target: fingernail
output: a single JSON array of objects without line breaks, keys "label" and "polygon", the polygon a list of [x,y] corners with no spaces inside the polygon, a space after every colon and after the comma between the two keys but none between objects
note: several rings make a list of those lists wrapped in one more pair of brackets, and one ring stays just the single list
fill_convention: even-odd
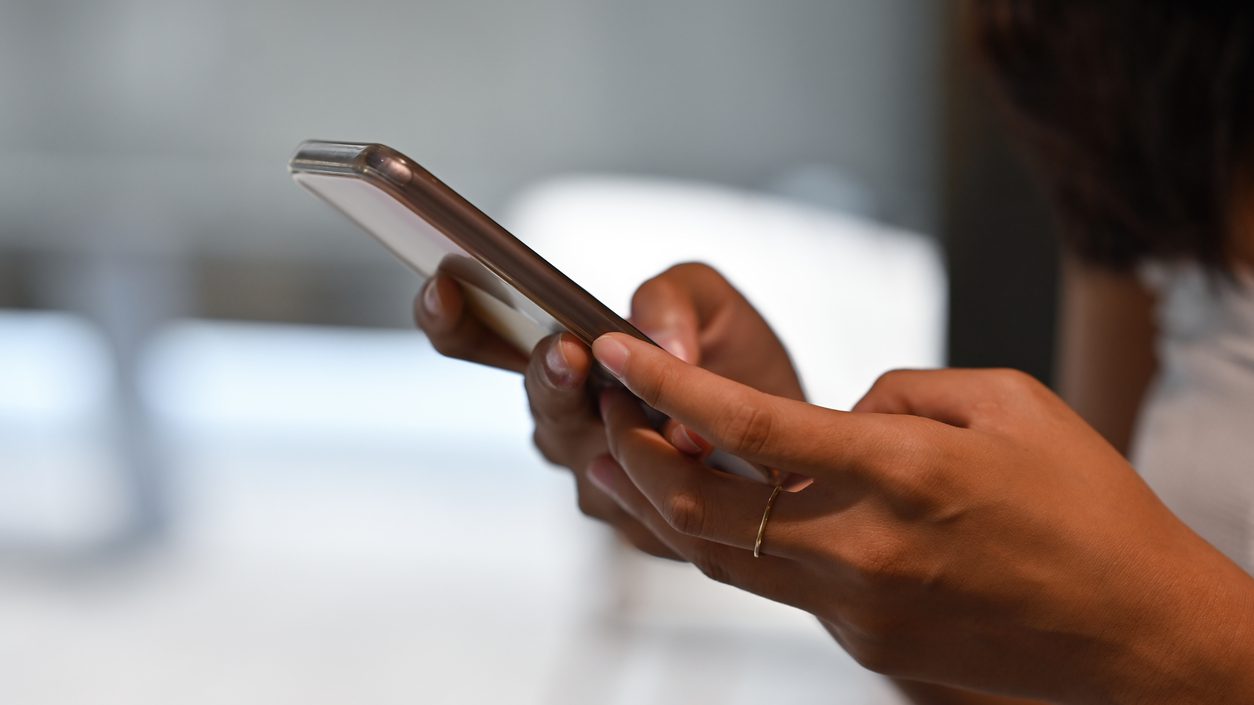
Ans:
[{"label": "fingernail", "polygon": [[622,343],[607,334],[599,338],[594,342],[593,351],[596,358],[610,373],[622,380],[629,355],[629,349]]},{"label": "fingernail", "polygon": [[696,456],[704,454],[708,447],[705,441],[698,435],[691,431],[685,426],[681,424],[677,424],[670,435],[672,444],[683,453]]},{"label": "fingernail", "polygon": [[677,358],[688,363],[692,363],[692,358],[687,347],[677,335],[667,332],[663,332],[650,336],[652,340],[665,350]]},{"label": "fingernail", "polygon": [[424,307],[429,314],[434,317],[440,316],[443,310],[442,303],[438,289],[438,280],[433,278],[428,282],[423,295],[423,303]]},{"label": "fingernail", "polygon": [[562,336],[554,341],[545,354],[545,369],[550,381],[558,388],[571,388],[575,386],[576,382],[574,370],[566,355],[565,348],[567,342]]}]

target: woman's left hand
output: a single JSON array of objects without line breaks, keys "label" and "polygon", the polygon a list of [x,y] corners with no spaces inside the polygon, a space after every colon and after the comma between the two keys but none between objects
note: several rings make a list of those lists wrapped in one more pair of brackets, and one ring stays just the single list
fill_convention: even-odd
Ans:
[{"label": "woman's left hand", "polygon": [[1018,372],[945,370],[889,373],[849,414],[772,396],[684,363],[653,346],[616,334],[598,339],[593,352],[638,397],[728,452],[814,480],[809,487],[777,497],[758,560],[751,553],[771,488],[709,469],[676,449],[650,428],[637,403],[621,391],[601,399],[612,456],[600,457],[588,471],[593,480],[683,557],[714,578],[815,614],[862,665],[892,676],[1057,702],[1254,702],[1254,580],[1186,527],[1163,505],[1122,457],[1044,386]]}]

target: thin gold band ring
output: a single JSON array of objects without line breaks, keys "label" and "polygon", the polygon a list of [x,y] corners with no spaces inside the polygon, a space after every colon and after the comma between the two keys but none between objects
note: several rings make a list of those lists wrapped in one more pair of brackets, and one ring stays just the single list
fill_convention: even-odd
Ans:
[{"label": "thin gold band ring", "polygon": [[753,553],[754,558],[759,558],[761,554],[760,551],[764,538],[766,530],[773,508],[775,502],[782,490],[782,485],[776,484],[766,504],[754,544]]}]

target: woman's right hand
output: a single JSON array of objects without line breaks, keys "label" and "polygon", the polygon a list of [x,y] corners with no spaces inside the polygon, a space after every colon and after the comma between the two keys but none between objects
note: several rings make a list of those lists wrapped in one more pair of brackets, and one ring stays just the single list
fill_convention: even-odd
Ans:
[{"label": "woman's right hand", "polygon": [[[458,283],[446,275],[432,277],[415,301],[415,319],[438,351],[447,356],[523,373],[535,427],[534,442],[548,461],[572,470],[581,512],[614,526],[632,545],[655,556],[676,557],[658,538],[588,480],[585,471],[593,459],[608,453],[606,434],[595,402],[586,386],[593,363],[589,349],[568,333],[543,339],[529,357],[517,351],[470,312]],[[643,284],[633,296],[631,321],[647,335],[677,357],[773,395],[802,400],[805,394],[784,346],[759,313],[725,278],[706,264],[678,264]],[[696,455],[704,451],[700,439],[694,440],[681,426],[669,426],[666,437],[679,449]]]}]

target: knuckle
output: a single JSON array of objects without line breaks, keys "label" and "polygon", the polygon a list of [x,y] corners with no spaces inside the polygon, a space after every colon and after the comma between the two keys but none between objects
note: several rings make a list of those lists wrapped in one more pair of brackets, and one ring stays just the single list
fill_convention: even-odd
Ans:
[{"label": "knuckle", "polygon": [[619,536],[626,540],[632,547],[639,551],[655,557],[671,560],[676,560],[676,554],[672,551],[647,529],[638,524],[621,524],[615,526]]},{"label": "knuckle", "polygon": [[668,366],[662,366],[656,374],[641,384],[636,392],[640,399],[645,402],[648,406],[656,408],[661,400],[667,396],[674,383],[674,371]]},{"label": "knuckle", "polygon": [[[882,586],[908,580],[913,573],[911,554],[904,541],[885,535],[862,541],[847,559],[854,572],[864,583],[874,586]],[[883,632],[873,629],[862,630],[874,634]],[[863,616],[875,619],[876,613],[872,612]],[[871,627],[875,626],[879,622],[871,621]]]},{"label": "knuckle", "polygon": [[641,307],[646,306],[656,297],[670,292],[676,288],[672,275],[673,267],[647,280],[638,287],[632,298],[631,304],[633,312]]},{"label": "knuckle", "polygon": [[556,446],[541,429],[536,429],[532,435],[532,441],[544,460],[553,465],[562,465]]},{"label": "knuckle", "polygon": [[898,433],[893,439],[892,460],[876,470],[877,481],[892,498],[906,507],[923,508],[930,506],[939,495],[947,480],[947,473],[943,451],[923,428],[919,432]]},{"label": "knuckle", "polygon": [[881,373],[874,383],[872,388],[891,386],[900,381],[909,371],[903,368],[897,368]]},{"label": "knuckle", "polygon": [[533,396],[529,396],[529,407],[532,418],[537,425],[556,434],[563,435],[572,435],[582,427],[582,418],[570,410],[554,408],[552,403],[542,398],[538,399]]},{"label": "knuckle", "polygon": [[879,471],[878,481],[890,506],[898,518],[910,522],[938,525],[949,523],[967,513],[972,495],[972,479],[968,474],[954,470],[960,466],[945,448],[930,447],[924,449],[914,460],[896,463]]},{"label": "knuckle", "polygon": [[888,394],[900,388],[909,381],[910,376],[918,373],[918,370],[906,368],[894,368],[880,374],[872,384],[866,396],[872,396]]},{"label": "knuckle", "polygon": [[548,414],[540,396],[532,390],[530,384],[527,384],[525,388],[529,412],[533,420],[536,424],[538,430],[551,425],[551,420]]},{"label": "knuckle", "polygon": [[896,650],[884,643],[876,640],[859,640],[855,643],[850,645],[849,652],[857,663],[868,670],[884,676],[894,677],[901,674],[900,661]]},{"label": "knuckle", "polygon": [[908,620],[900,616],[900,610],[893,609],[884,604],[878,604],[871,602],[845,612],[843,621],[847,628],[847,650],[859,664],[871,671],[888,676],[900,676],[905,674],[908,658],[907,651],[908,637],[902,636],[909,632]]},{"label": "knuckle", "polygon": [[774,431],[774,416],[769,410],[751,400],[733,405],[728,412],[724,422],[721,426],[724,430],[726,444],[736,453],[753,456],[762,452],[768,445]]},{"label": "knuckle", "polygon": [[701,536],[704,530],[706,509],[703,500],[699,494],[694,491],[691,490],[677,493],[668,498],[664,504],[662,511],[662,515],[667,524],[681,534],[692,536]]},{"label": "knuckle", "polygon": [[443,356],[458,359],[466,359],[466,347],[461,339],[456,336],[429,331],[426,331],[433,348]]},{"label": "knuckle", "polygon": [[871,387],[871,392],[885,393],[898,388],[908,381],[909,376],[919,371],[905,368],[895,368],[880,374]]},{"label": "knuckle", "polygon": [[1036,388],[1040,386],[1040,382],[1029,374],[1020,370],[1008,368],[994,370],[999,387],[1011,392],[1019,393]]},{"label": "knuckle", "polygon": [[650,305],[666,300],[675,295],[684,295],[686,290],[695,285],[703,287],[726,288],[731,287],[725,277],[713,267],[706,263],[689,261],[674,265],[643,283],[637,290],[632,300],[632,311],[639,311]]},{"label": "knuckle", "polygon": [[457,330],[444,333],[427,334],[434,349],[444,357],[483,365],[483,357],[480,344],[482,341]]},{"label": "knuckle", "polygon": [[854,405],[851,410],[855,412],[877,412],[884,408],[884,398],[891,383],[888,377],[891,372],[886,372],[879,375]]},{"label": "knuckle", "polygon": [[561,434],[572,435],[583,431],[588,424],[591,414],[591,403],[581,390],[575,391],[571,397],[546,388],[532,380],[532,376],[529,372],[524,383],[530,415],[537,424]]},{"label": "knuckle", "polygon": [[599,506],[590,498],[586,492],[581,489],[577,495],[577,506],[580,513],[586,517],[600,521],[604,519]]},{"label": "knuckle", "polygon": [[659,540],[655,539],[643,538],[645,539],[628,539],[632,546],[637,550],[655,558],[673,562],[683,562],[681,557]]},{"label": "knuckle", "polygon": [[716,582],[729,585],[734,584],[733,576],[727,566],[713,546],[698,546],[691,551],[687,558],[705,577]]},{"label": "knuckle", "polygon": [[1053,394],[1046,386],[1030,374],[1019,370],[1006,368],[988,371],[991,378],[990,388],[991,392],[977,406],[982,417],[992,423],[1000,423],[1009,415],[1016,418],[1030,408],[1035,408],[1047,403]]},{"label": "knuckle", "polygon": [[667,270],[666,274],[673,274],[683,276],[688,276],[706,278],[715,278],[719,280],[724,280],[722,274],[712,266],[707,263],[698,261],[689,261],[674,265]]}]

